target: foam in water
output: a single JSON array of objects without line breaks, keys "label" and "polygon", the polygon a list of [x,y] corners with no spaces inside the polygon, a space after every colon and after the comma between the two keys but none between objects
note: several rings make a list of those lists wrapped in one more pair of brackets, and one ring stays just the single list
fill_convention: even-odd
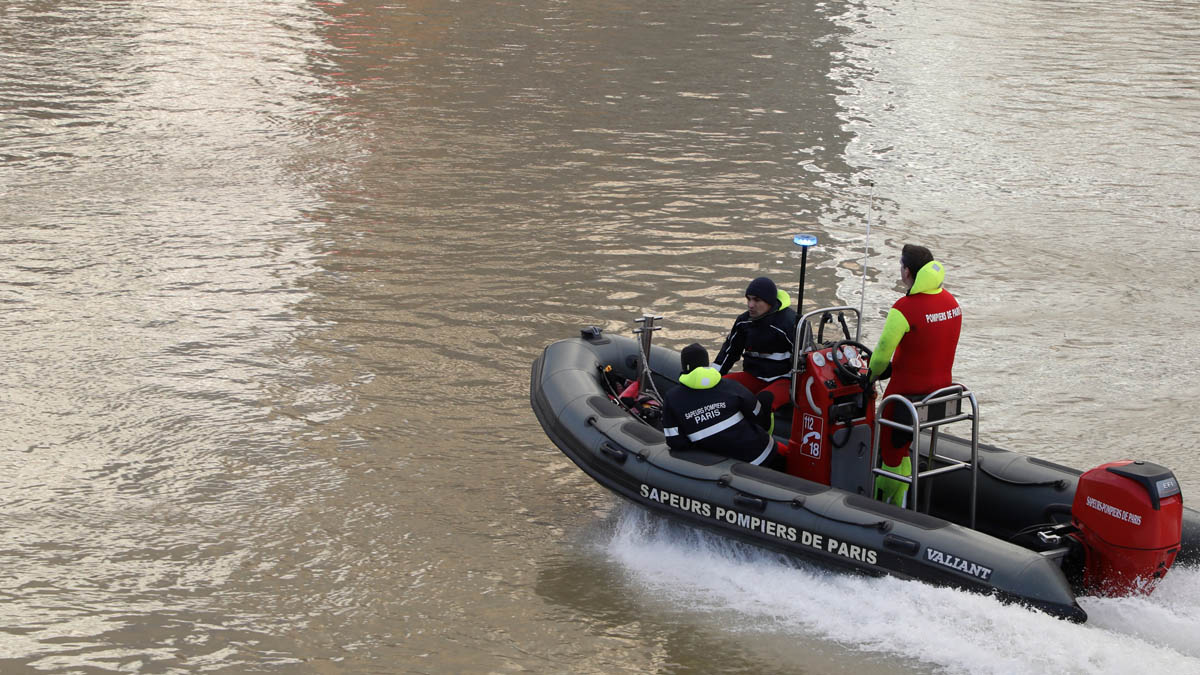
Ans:
[{"label": "foam in water", "polygon": [[634,506],[621,509],[612,537],[606,544],[607,553],[630,573],[633,588],[643,588],[650,597],[697,616],[732,613],[739,619],[720,623],[730,631],[794,634],[805,638],[829,640],[850,649],[925,663],[935,671],[982,673],[1200,673],[1200,588],[1197,569],[1175,568],[1149,598],[1081,598],[1080,603],[1089,614],[1088,624],[1073,624],[1021,606],[1003,604],[989,597],[921,583],[835,572],[788,560],[763,550],[664,520]]}]

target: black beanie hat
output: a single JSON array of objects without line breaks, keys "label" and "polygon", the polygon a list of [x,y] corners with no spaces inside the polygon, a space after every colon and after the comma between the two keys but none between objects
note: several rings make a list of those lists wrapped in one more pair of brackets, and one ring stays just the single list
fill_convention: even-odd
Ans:
[{"label": "black beanie hat", "polygon": [[702,346],[697,343],[692,343],[683,349],[681,353],[682,372],[687,373],[698,367],[704,367],[709,365],[709,357],[707,351]]},{"label": "black beanie hat", "polygon": [[750,296],[752,295],[766,301],[769,305],[774,306],[778,304],[777,289],[776,284],[769,278],[764,276],[756,278],[750,282],[746,290],[745,295]]}]

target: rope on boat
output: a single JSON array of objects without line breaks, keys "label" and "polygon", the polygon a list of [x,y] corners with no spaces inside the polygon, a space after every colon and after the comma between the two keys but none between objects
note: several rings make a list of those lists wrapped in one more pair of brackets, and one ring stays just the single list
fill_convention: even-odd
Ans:
[{"label": "rope on boat", "polygon": [[641,340],[637,340],[639,351],[643,366],[649,375],[646,379],[654,393],[658,401],[664,402],[664,398],[658,390],[656,385],[652,376],[654,373],[650,366],[650,361]]}]

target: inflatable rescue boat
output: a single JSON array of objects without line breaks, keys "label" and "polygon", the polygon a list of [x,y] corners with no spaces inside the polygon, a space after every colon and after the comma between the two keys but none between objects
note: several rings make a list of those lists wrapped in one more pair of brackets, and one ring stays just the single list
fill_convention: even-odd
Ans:
[{"label": "inflatable rescue boat", "polygon": [[[985,593],[1079,623],[1087,616],[1075,599],[1080,595],[1149,594],[1174,562],[1194,563],[1200,556],[1200,512],[1183,507],[1179,483],[1169,469],[1147,461],[1116,460],[1084,472],[978,442],[978,405],[971,390],[956,384],[917,401],[897,400],[910,408],[911,427],[876,418],[878,401],[866,367],[870,352],[859,341],[860,317],[854,307],[830,307],[805,314],[797,321],[790,406],[777,413],[775,435],[790,444],[786,473],[697,451],[671,452],[661,430],[661,394],[676,384],[681,370],[680,353],[650,343],[657,316],[644,316],[634,338],[608,334],[595,327],[549,345],[531,367],[531,406],[550,440],[588,475],[613,492],[654,512],[796,557],[872,575],[886,574]],[[915,438],[907,509],[873,499],[874,477],[881,473],[877,440],[882,423],[909,430]],[[956,424],[970,432],[953,436],[944,427]],[[832,325],[836,336],[826,341],[823,330]]]}]

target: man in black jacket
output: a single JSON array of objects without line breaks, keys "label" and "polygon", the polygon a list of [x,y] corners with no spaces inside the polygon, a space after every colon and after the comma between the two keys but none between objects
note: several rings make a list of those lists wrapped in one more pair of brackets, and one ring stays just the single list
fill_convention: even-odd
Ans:
[{"label": "man in black jacket", "polygon": [[722,378],[717,370],[709,366],[708,353],[699,343],[685,347],[681,354],[683,370],[679,385],[670,390],[665,397],[663,422],[667,445],[673,450],[695,449],[771,468],[783,469],[786,447],[774,439],[760,424],[769,419],[771,411],[742,385],[732,379]]},{"label": "man in black jacket", "polygon": [[[768,277],[758,277],[750,282],[745,293],[748,310],[737,317],[729,334],[717,355],[714,364],[723,377],[735,380],[754,393],[769,391],[773,397],[771,406],[774,411],[789,403],[790,375],[797,313],[790,307],[790,297]],[[731,368],[740,358],[743,362],[743,371],[730,373]]]}]

